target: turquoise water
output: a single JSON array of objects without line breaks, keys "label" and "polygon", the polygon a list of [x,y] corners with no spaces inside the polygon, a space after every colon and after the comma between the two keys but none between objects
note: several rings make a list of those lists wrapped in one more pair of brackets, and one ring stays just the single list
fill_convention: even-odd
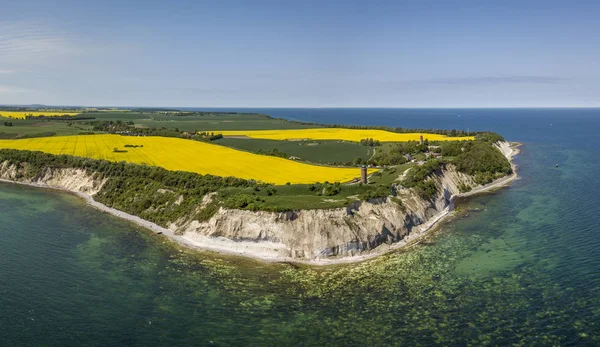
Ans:
[{"label": "turquoise water", "polygon": [[598,149],[600,145],[600,110],[286,110],[266,110],[276,116],[336,123],[374,123],[428,128],[430,123],[449,128],[491,129],[525,145],[517,161],[522,178],[507,189],[461,201],[456,215],[417,246],[363,263],[322,269],[281,264],[272,265],[178,249],[160,237],[85,206],[80,199],[66,194],[0,183],[0,346],[44,345],[67,346],[91,345],[159,346],[170,345],[459,345],[596,345],[600,343],[600,255],[600,195]]}]

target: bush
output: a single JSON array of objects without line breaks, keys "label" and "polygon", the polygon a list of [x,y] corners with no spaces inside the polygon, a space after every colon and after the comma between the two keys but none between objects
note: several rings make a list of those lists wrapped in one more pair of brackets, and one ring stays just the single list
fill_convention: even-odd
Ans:
[{"label": "bush", "polygon": [[323,189],[322,195],[328,196],[332,196],[336,195],[340,193],[342,189],[341,185],[338,183],[336,183],[332,185],[326,185]]},{"label": "bush", "polygon": [[381,146],[381,144],[379,140],[375,140],[372,138],[368,138],[366,139],[362,139],[358,142],[362,145],[365,146],[370,146],[372,147],[377,146]]},{"label": "bush", "polygon": [[390,186],[382,185],[377,185],[365,193],[361,194],[360,199],[363,200],[368,200],[372,199],[385,197],[389,196],[392,192]]},{"label": "bush", "polygon": [[249,207],[250,205],[254,206],[264,201],[255,195],[241,193],[233,196],[229,198],[225,201],[225,207],[233,209],[243,209]]},{"label": "bush", "polygon": [[407,188],[413,188],[421,198],[428,200],[433,199],[437,193],[437,189],[434,182],[429,179],[433,174],[440,172],[444,165],[442,161],[438,159],[433,159],[420,166],[417,166],[410,169],[402,183],[403,186]]}]

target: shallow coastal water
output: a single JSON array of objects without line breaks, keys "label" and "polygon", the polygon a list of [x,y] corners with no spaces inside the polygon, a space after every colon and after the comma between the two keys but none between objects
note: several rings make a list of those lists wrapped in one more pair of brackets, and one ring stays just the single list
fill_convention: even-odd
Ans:
[{"label": "shallow coastal water", "polygon": [[509,140],[525,143],[517,161],[521,178],[505,190],[462,200],[455,216],[414,247],[358,264],[320,268],[264,263],[183,250],[142,229],[89,208],[78,198],[69,194],[0,183],[0,345],[123,345],[146,346],[171,345],[412,345],[480,345],[486,343],[501,345],[592,345],[600,343],[600,255],[600,191],[598,151],[600,147],[600,110],[263,110],[274,116],[334,123],[374,123],[410,127],[451,127],[498,131]]}]

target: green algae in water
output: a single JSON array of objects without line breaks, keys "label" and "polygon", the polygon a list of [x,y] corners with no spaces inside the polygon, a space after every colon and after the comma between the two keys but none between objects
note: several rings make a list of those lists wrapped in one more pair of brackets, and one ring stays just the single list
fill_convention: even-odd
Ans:
[{"label": "green algae in water", "polygon": [[[499,207],[486,202],[488,210],[467,218],[457,215],[448,225],[409,250],[401,251],[361,263],[321,268],[317,267],[271,264],[183,249],[154,234],[94,211],[82,213],[56,213],[70,218],[56,217],[88,231],[69,234],[75,238],[55,266],[61,269],[63,285],[33,309],[37,313],[31,317],[54,329],[44,339],[64,345],[101,341],[105,344],[145,345],[184,344],[223,345],[303,344],[308,345],[405,345],[407,341],[418,341],[423,345],[447,345],[460,340],[460,345],[509,344],[563,344],[573,341],[598,342],[597,323],[591,317],[597,310],[566,325],[567,318],[598,304],[597,296],[576,297],[574,289],[559,282],[536,264],[535,253],[525,253],[516,260],[503,261],[505,256],[527,248],[528,242],[522,238],[525,231],[510,222],[515,216],[493,216]],[[501,266],[491,266],[492,260],[480,271],[461,271],[461,267],[481,257],[481,253],[492,254]],[[464,206],[463,211],[482,207],[482,203],[475,200],[473,206]],[[535,210],[539,200],[530,198],[527,203]],[[56,210],[75,208],[58,202]],[[534,222],[522,215],[517,217],[517,222]],[[482,219],[493,219],[482,229]],[[544,244],[543,234],[535,242]],[[514,246],[508,249],[502,239]],[[544,333],[531,335],[531,329]],[[51,238],[52,230],[42,234]]]},{"label": "green algae in water", "polygon": [[[26,217],[29,213],[33,214],[38,213],[46,213],[52,211],[52,210],[56,204],[56,200],[52,199],[40,199],[38,195],[31,192],[31,188],[8,183],[0,182],[0,201],[4,201],[13,205],[12,213],[18,213]],[[5,187],[12,187],[9,189],[2,189]]]}]

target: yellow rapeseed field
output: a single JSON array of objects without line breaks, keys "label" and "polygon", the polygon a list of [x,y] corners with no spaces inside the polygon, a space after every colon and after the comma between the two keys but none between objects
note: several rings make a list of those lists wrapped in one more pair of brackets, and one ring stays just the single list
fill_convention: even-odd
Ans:
[{"label": "yellow rapeseed field", "polygon": [[[271,156],[258,155],[212,144],[183,139],[163,137],[132,137],[106,134],[104,135],[88,135],[49,137],[11,140],[0,140],[0,149],[7,148],[23,150],[40,151],[53,154],[65,154],[114,161],[121,161],[158,166],[171,170],[179,170],[221,176],[233,176],[246,179],[252,179],[275,184],[295,183],[334,182],[346,182],[360,176],[359,168],[339,168],[311,165]],[[144,146],[136,148],[124,148],[126,144]],[[128,152],[122,153],[113,152],[114,147]]]},{"label": "yellow rapeseed field", "polygon": [[312,129],[299,129],[277,130],[244,130],[222,131],[213,131],[216,133],[221,133],[225,136],[246,136],[252,138],[279,140],[296,140],[301,139],[324,140],[340,140],[358,142],[362,139],[372,138],[381,142],[405,142],[413,140],[418,141],[420,136],[431,141],[471,140],[475,138],[471,136],[467,137],[448,137],[444,135],[423,133],[396,133],[382,130],[370,129],[323,128],[316,128]]},{"label": "yellow rapeseed field", "polygon": [[76,112],[49,111],[40,112],[26,111],[4,111],[0,110],[0,116],[7,118],[24,119],[28,116],[36,117],[43,116],[74,116],[80,114]]}]

